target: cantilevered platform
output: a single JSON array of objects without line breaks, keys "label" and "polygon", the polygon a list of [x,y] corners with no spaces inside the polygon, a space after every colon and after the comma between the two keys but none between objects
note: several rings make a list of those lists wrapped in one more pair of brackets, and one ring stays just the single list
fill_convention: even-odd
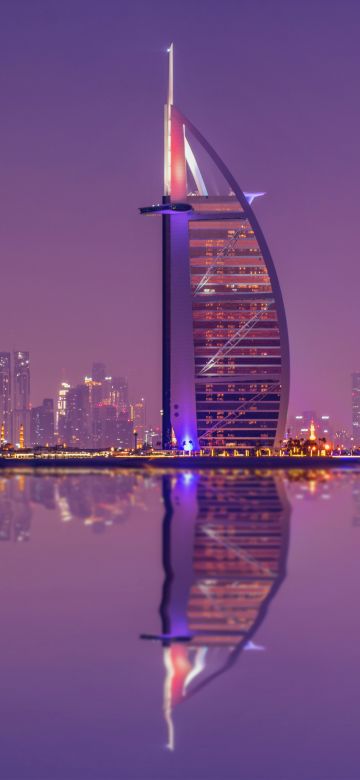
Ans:
[{"label": "cantilevered platform", "polygon": [[171,215],[179,213],[188,212],[193,210],[191,205],[187,203],[179,203],[167,202],[169,203],[155,204],[148,207],[141,207],[139,210],[141,215]]}]

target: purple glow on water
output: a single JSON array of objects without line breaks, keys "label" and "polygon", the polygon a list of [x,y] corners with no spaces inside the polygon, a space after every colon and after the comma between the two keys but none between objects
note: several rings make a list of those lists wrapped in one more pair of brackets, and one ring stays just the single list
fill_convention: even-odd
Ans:
[{"label": "purple glow on water", "polygon": [[[239,475],[237,479],[183,473],[170,476],[166,485],[157,476],[110,474],[0,478],[1,692],[1,777],[11,780],[68,780],[128,778],[139,780],[245,778],[249,780],[359,780],[358,730],[360,617],[358,608],[360,588],[360,477],[352,474],[295,475],[289,480],[267,478],[268,502],[263,501],[263,484]],[[240,591],[252,608],[246,613],[238,609],[232,646],[199,639],[198,644],[140,640],[140,634],[158,635],[195,626],[199,598],[208,598],[207,620],[214,638],[228,609],[219,584],[226,579],[231,589],[238,580]],[[265,550],[278,550],[271,567],[263,562],[259,570],[263,590],[268,580],[274,583],[266,609],[257,625],[253,622],[255,577],[252,567],[260,552],[249,552],[251,524],[270,511],[272,540]],[[214,557],[222,561],[223,572],[218,572],[216,589],[204,566],[216,544]],[[169,564],[168,591],[161,619],[158,610],[164,596],[164,563]],[[175,749],[163,751],[172,733]],[[190,610],[188,594],[198,587]],[[167,619],[171,631],[162,630]]]}]

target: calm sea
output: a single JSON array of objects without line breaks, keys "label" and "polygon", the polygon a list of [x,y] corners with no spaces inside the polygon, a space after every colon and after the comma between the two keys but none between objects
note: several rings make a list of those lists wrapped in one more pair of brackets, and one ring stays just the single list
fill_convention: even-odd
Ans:
[{"label": "calm sea", "polygon": [[346,780],[360,779],[359,726],[360,692],[360,475],[353,472],[196,472],[158,473],[73,471],[69,473],[4,474],[0,478],[0,780]]}]

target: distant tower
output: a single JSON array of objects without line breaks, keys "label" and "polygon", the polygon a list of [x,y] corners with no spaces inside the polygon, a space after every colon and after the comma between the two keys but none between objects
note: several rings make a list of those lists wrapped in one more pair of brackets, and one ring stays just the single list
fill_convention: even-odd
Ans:
[{"label": "distant tower", "polygon": [[89,389],[88,384],[80,384],[69,390],[66,399],[66,411],[64,431],[65,443],[71,447],[85,447],[89,446],[90,436],[90,412]]},{"label": "distant tower", "polygon": [[5,423],[3,422],[1,426],[0,442],[0,446],[4,446],[3,445],[5,441]]},{"label": "distant tower", "polygon": [[24,449],[25,445],[24,426],[24,424],[22,423],[20,424],[19,437],[19,441],[20,449]]},{"label": "distant tower", "polygon": [[54,406],[53,399],[44,399],[41,406],[33,407],[31,410],[31,446],[53,446],[54,442]]},{"label": "distant tower", "polygon": [[102,382],[105,380],[106,374],[106,367],[104,363],[100,362],[94,362],[92,366],[92,379],[97,382]]},{"label": "distant tower", "polygon": [[10,440],[11,436],[11,356],[9,352],[0,352],[0,418],[1,424],[4,424],[5,436],[5,440]]},{"label": "distant tower", "polygon": [[132,406],[132,415],[131,415],[137,434],[138,447],[141,447],[145,441],[146,421],[146,405],[145,400],[146,399],[142,398]]},{"label": "distant tower", "polygon": [[15,443],[20,443],[20,427],[23,426],[24,441],[27,447],[30,443],[30,365],[29,352],[25,351],[14,351],[13,378],[13,423],[12,438]]},{"label": "distant tower", "polygon": [[129,411],[128,388],[128,381],[126,377],[114,377],[112,381],[111,400],[117,411],[117,414],[127,414]]},{"label": "distant tower", "polygon": [[64,443],[65,429],[66,416],[67,406],[67,398],[71,385],[66,382],[62,382],[58,394],[56,416],[56,431],[57,439],[60,444]]},{"label": "distant tower", "polygon": [[352,373],[352,430],[354,442],[356,445],[360,444],[360,372]]},{"label": "distant tower", "polygon": [[315,424],[313,420],[311,420],[310,427],[309,440],[312,441],[316,441],[316,439]]}]

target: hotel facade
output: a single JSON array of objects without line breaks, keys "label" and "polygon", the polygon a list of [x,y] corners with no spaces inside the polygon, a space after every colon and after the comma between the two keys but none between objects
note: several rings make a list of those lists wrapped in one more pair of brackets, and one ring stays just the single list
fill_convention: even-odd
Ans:
[{"label": "hotel facade", "polygon": [[160,204],[140,209],[142,214],[157,214],[162,216],[163,245],[163,448],[170,449],[217,451],[279,446],[285,430],[289,391],[289,348],[285,311],[276,271],[267,245],[251,206],[254,199],[264,193],[244,193],[226,166],[204,137],[173,103],[173,46],[169,50],[169,87],[164,120],[164,195]]}]

